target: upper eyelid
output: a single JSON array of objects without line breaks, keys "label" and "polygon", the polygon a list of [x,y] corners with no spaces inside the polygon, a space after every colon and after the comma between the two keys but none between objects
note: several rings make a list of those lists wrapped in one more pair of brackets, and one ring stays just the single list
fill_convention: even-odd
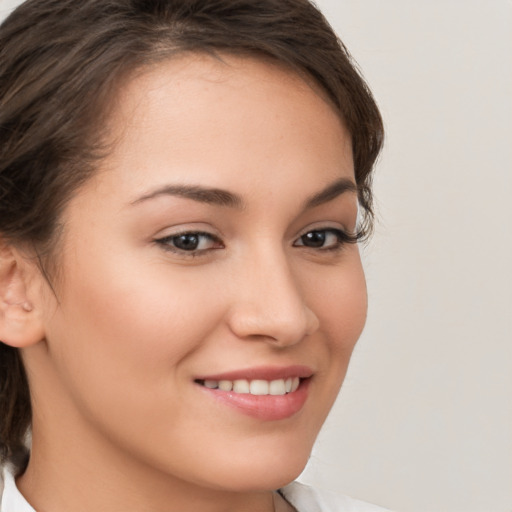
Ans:
[{"label": "upper eyelid", "polygon": [[182,230],[171,233],[164,235],[154,237],[157,239],[162,239],[178,237],[184,235],[200,235],[210,237],[216,237],[218,236],[214,234],[207,231],[202,230],[198,230],[186,229],[187,230]]},{"label": "upper eyelid", "polygon": [[183,227],[181,225],[173,226],[168,226],[164,229],[160,229],[157,234],[151,237],[155,240],[170,238],[186,234],[199,234],[216,238],[221,240],[225,237],[221,231],[210,226],[204,228],[205,224],[200,222],[201,226],[196,226],[190,225],[189,227],[186,223]]},{"label": "upper eyelid", "polygon": [[326,223],[318,222],[313,224],[312,224],[301,230],[300,230],[296,236],[296,238],[299,238],[310,232],[315,231],[339,231],[348,234],[350,233],[350,230],[340,223],[335,223],[336,225],[331,224],[333,223]]}]

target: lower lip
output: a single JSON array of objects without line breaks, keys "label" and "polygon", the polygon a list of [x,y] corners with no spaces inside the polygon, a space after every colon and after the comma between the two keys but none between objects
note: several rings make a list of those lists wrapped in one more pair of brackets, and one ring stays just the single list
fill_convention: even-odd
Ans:
[{"label": "lower lip", "polygon": [[213,398],[229,406],[246,415],[260,420],[269,421],[283,420],[291,417],[300,411],[306,402],[308,395],[309,379],[305,379],[300,382],[299,388],[296,391],[282,395],[254,395],[224,391],[217,389],[211,389],[201,386],[201,388]]}]

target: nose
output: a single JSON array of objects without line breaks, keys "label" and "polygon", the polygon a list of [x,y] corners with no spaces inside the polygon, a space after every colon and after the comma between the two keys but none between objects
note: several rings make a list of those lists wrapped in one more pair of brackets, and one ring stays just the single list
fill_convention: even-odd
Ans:
[{"label": "nose", "polygon": [[246,261],[237,281],[236,291],[233,296],[233,303],[229,317],[229,323],[231,330],[241,339],[263,339],[277,346],[285,347],[298,343],[307,336],[312,334],[319,329],[319,321],[316,315],[307,305],[297,279],[294,276],[284,255],[276,257],[271,257],[267,254],[257,258]]}]

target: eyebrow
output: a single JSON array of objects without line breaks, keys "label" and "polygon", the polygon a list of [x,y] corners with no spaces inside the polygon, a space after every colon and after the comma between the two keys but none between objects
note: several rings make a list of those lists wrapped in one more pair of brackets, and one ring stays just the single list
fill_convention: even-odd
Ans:
[{"label": "eyebrow", "polygon": [[335,181],[319,192],[315,194],[305,201],[304,206],[304,210],[310,209],[326,203],[346,192],[350,192],[357,193],[357,185],[350,178],[342,178]]},{"label": "eyebrow", "polygon": [[199,202],[238,209],[244,209],[244,203],[242,199],[239,195],[222,189],[205,187],[196,185],[167,185],[139,198],[131,203],[136,204],[164,195],[176,196],[181,197]]},{"label": "eyebrow", "polygon": [[[163,195],[167,195],[181,197],[199,202],[243,210],[245,208],[245,204],[241,196],[232,192],[223,189],[206,187],[197,185],[166,185],[140,197],[131,203],[134,205]],[[302,206],[304,210],[310,209],[326,203],[334,199],[345,192],[357,192],[357,186],[350,178],[342,178],[330,184],[322,190],[307,199]]]}]

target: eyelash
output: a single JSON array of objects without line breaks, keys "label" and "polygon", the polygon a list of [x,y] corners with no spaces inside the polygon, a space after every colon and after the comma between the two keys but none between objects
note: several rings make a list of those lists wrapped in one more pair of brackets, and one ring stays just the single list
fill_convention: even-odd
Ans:
[{"label": "eyelash", "polygon": [[[295,247],[306,247],[326,252],[339,251],[343,249],[346,244],[352,244],[357,243],[360,237],[358,233],[354,235],[340,229],[334,228],[321,228],[310,230],[300,236],[294,244]],[[297,245],[298,240],[304,242],[304,238],[314,234],[316,235],[321,234],[328,235],[328,234],[336,236],[336,241],[335,245],[326,247],[307,247],[304,243]]]},{"label": "eyelash", "polygon": [[[225,248],[222,242],[218,237],[207,232],[193,231],[186,231],[174,234],[155,240],[156,243],[164,248],[164,250],[178,254],[187,257],[194,257],[201,256],[212,250]],[[214,243],[219,245],[219,247],[215,247],[204,249],[196,249],[188,250],[174,246],[173,246],[180,237],[193,237],[206,239]]]},{"label": "eyelash", "polygon": [[[192,257],[204,256],[210,251],[225,248],[220,238],[207,232],[193,231],[185,231],[183,232],[174,234],[155,240],[156,243],[161,246],[164,250],[178,254],[185,257]],[[354,235],[340,229],[328,228],[312,229],[300,236],[293,244],[294,247],[303,247],[324,252],[334,252],[342,250],[345,245],[357,243],[361,237],[359,233]],[[218,244],[218,247],[213,247],[201,249],[195,248],[188,250],[178,247],[174,245],[178,239],[183,237],[196,237],[196,239],[206,239],[214,244]],[[337,238],[334,245],[326,247],[323,246],[317,247],[306,246],[304,242],[306,237],[324,234],[324,240],[329,235],[333,235]]]}]

